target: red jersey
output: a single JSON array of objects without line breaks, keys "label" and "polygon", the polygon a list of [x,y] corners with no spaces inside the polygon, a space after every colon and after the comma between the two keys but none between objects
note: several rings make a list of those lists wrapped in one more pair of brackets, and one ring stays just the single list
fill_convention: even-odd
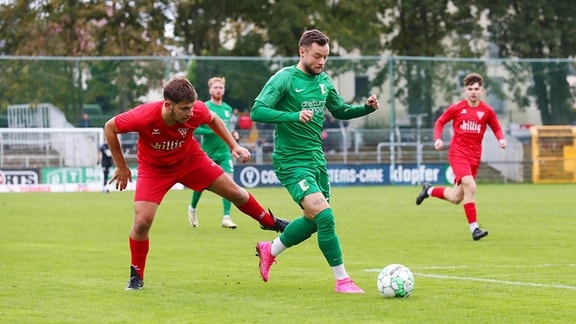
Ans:
[{"label": "red jersey", "polygon": [[163,168],[175,166],[190,160],[199,155],[206,155],[200,145],[193,136],[193,132],[202,124],[209,123],[212,119],[212,114],[203,101],[194,102],[192,116],[183,124],[167,125],[162,118],[162,110],[164,106],[164,100],[140,105],[115,117],[115,125],[121,133],[132,132],[138,132],[137,154],[138,166],[144,165]]},{"label": "red jersey", "polygon": [[482,151],[482,141],[488,124],[498,140],[505,138],[495,112],[487,103],[481,101],[477,107],[471,107],[465,99],[450,106],[436,121],[434,129],[434,140],[441,139],[444,125],[452,119],[454,132],[449,149],[449,157],[460,158],[465,158],[473,161],[479,164]]}]

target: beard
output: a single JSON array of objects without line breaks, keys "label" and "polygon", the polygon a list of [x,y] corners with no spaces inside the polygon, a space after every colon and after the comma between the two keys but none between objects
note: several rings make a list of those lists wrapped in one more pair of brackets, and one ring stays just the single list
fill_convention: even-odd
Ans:
[{"label": "beard", "polygon": [[305,64],[304,63],[303,67],[306,73],[310,74],[311,75],[318,75],[324,70],[322,69],[318,70],[320,71],[316,71],[311,65]]},{"label": "beard", "polygon": [[181,124],[185,124],[189,118],[190,117],[185,117],[185,119],[179,118],[178,117],[174,111],[171,111],[169,114],[170,118],[175,122]]}]

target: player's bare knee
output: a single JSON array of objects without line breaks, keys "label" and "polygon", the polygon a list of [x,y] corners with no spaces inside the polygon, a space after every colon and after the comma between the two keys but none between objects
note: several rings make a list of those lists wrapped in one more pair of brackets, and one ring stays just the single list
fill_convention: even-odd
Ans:
[{"label": "player's bare knee", "polygon": [[456,205],[460,204],[463,200],[463,197],[456,197],[458,198],[453,198],[455,199],[451,200],[452,203]]},{"label": "player's bare knee", "polygon": [[148,233],[151,227],[151,222],[141,221],[137,221],[133,224],[132,231],[136,236],[147,236]]}]

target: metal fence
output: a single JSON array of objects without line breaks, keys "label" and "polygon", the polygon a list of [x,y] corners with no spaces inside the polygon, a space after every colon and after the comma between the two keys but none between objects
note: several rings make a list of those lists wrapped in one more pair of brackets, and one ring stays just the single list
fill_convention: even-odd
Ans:
[{"label": "metal fence", "polygon": [[[576,120],[576,69],[573,59],[493,59],[379,56],[349,57],[330,56],[326,69],[345,100],[352,103],[360,103],[371,94],[376,94],[382,103],[383,111],[354,123],[366,128],[387,127],[417,127],[420,121],[422,127],[431,127],[436,116],[449,104],[462,98],[462,80],[465,74],[472,71],[480,72],[485,77],[486,99],[497,112],[503,125],[512,127],[534,124],[573,124]],[[148,100],[161,98],[161,87],[168,78],[175,75],[186,75],[196,87],[201,100],[208,100],[207,81],[212,76],[224,76],[227,80],[226,101],[242,112],[247,113],[259,91],[271,75],[279,69],[297,62],[297,57],[200,57],[192,56],[168,57],[40,57],[0,56],[0,127],[7,126],[6,108],[11,105],[47,102],[61,110],[70,123],[77,126],[84,112],[89,112],[93,127],[101,127],[108,118]]]},{"label": "metal fence", "polygon": [[[362,103],[369,94],[377,95],[382,106],[378,112],[328,130],[324,147],[329,163],[352,164],[373,163],[382,164],[413,163],[417,165],[429,163],[447,163],[446,152],[433,150],[432,129],[434,120],[447,105],[462,98],[461,81],[466,72],[477,71],[485,76],[486,100],[491,104],[507,134],[509,148],[503,151],[493,144],[493,134],[486,135],[480,181],[503,182],[531,182],[530,125],[541,125],[546,118],[555,123],[573,124],[576,111],[576,79],[573,59],[470,59],[374,56],[353,58],[330,57],[327,69],[340,93],[349,103]],[[149,100],[160,99],[162,84],[172,75],[185,75],[192,80],[202,101],[208,99],[207,80],[215,75],[227,78],[225,101],[247,115],[254,99],[268,78],[278,69],[298,62],[296,57],[263,58],[257,57],[32,57],[0,56],[0,147],[0,167],[87,166],[95,164],[103,123],[116,114]],[[255,152],[251,164],[262,165],[271,163],[273,135],[271,128],[257,124],[253,129],[241,130],[241,142]],[[129,160],[135,164],[135,133],[122,136],[123,149]],[[82,113],[89,113],[92,129],[78,129]],[[446,126],[444,139],[448,139],[450,129]],[[540,95],[545,95],[548,100],[541,100]]]},{"label": "metal fence", "polygon": [[[410,165],[417,170],[428,165],[447,165],[447,148],[439,151],[434,149],[432,140],[433,128],[412,129],[408,128],[400,129],[369,129],[345,127],[327,129],[324,144],[325,157],[330,165],[386,165],[393,169],[395,165]],[[91,169],[98,168],[99,148],[103,141],[103,129],[99,128],[0,128],[0,170],[70,168]],[[576,128],[566,128],[571,132],[561,138],[546,137],[540,145],[546,154],[542,160],[533,160],[537,148],[530,134],[530,129],[520,132],[506,134],[508,145],[505,150],[500,149],[495,137],[489,130],[486,134],[483,144],[482,162],[478,178],[479,182],[508,183],[534,182],[534,171],[539,171],[541,176],[546,178],[548,182],[572,182],[576,180],[576,136],[571,135]],[[271,165],[274,139],[273,130],[268,128],[259,128],[256,123],[251,129],[240,129],[240,143],[252,151],[253,157],[247,165]],[[137,133],[128,133],[120,136],[123,151],[129,165],[136,169]],[[558,166],[551,171],[545,168],[546,164],[556,163]],[[559,172],[565,177],[556,179],[552,171]],[[446,134],[445,139],[448,144],[450,134]],[[550,156],[555,153],[552,163]],[[389,139],[396,138],[394,142]]]}]

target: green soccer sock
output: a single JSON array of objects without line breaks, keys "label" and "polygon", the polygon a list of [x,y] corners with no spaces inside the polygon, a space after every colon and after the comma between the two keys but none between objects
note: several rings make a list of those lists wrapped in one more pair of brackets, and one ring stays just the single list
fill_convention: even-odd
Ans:
[{"label": "green soccer sock", "polygon": [[196,208],[199,201],[201,197],[202,193],[201,191],[199,192],[193,191],[192,199],[191,202],[190,206],[193,208]]},{"label": "green soccer sock", "polygon": [[302,216],[291,221],[280,236],[280,240],[286,247],[290,247],[298,244],[308,239],[311,235],[317,231],[317,227],[315,222],[310,220],[303,216]]},{"label": "green soccer sock", "polygon": [[230,216],[231,207],[231,203],[230,201],[223,198],[222,200],[223,204],[223,215],[227,215]]},{"label": "green soccer sock", "polygon": [[334,216],[331,208],[327,208],[315,216],[314,219],[317,225],[318,231],[318,244],[328,263],[332,267],[343,264],[343,258],[339,239],[336,233]]}]

